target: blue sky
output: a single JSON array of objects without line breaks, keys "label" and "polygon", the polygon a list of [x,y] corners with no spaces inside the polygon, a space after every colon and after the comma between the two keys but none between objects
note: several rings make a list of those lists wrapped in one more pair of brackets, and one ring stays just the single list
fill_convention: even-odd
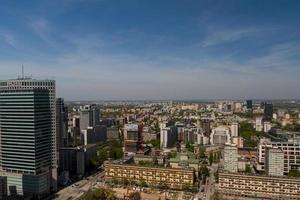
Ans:
[{"label": "blue sky", "polygon": [[69,100],[149,99],[224,99],[265,98],[270,99],[299,98],[300,74],[300,1],[294,0],[268,0],[215,1],[187,0],[87,0],[55,0],[51,1],[6,1],[0,4],[0,79],[7,79],[17,77],[23,63],[27,75],[31,75],[35,78],[52,78],[57,80],[58,95]]}]

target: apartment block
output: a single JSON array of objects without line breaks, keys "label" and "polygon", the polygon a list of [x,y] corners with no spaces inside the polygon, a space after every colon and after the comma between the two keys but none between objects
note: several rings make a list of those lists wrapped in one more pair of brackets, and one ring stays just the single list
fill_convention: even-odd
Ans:
[{"label": "apartment block", "polygon": [[168,187],[173,188],[181,188],[185,185],[194,185],[194,181],[195,173],[193,168],[175,169],[171,168],[151,167],[145,167],[136,165],[122,164],[116,164],[107,162],[105,165],[105,179],[108,180],[116,179],[121,180],[127,179],[128,180],[140,181],[144,181],[148,184],[153,186],[158,185],[164,182]]},{"label": "apartment block", "polygon": [[248,198],[271,199],[282,199],[286,200],[299,199],[300,197],[300,179],[285,178],[281,177],[260,176],[248,175],[233,173],[219,173],[219,178],[218,191],[225,196],[229,196],[233,199],[239,198],[244,199]]},{"label": "apartment block", "polygon": [[259,160],[258,160],[261,165],[262,165],[262,169],[264,170],[265,160],[266,149],[269,148],[277,148],[282,150],[284,154],[284,173],[287,174],[290,170],[294,169],[295,170],[299,170],[300,168],[300,144],[299,142],[290,140],[286,142],[275,142],[268,140],[261,140],[258,146]]}]

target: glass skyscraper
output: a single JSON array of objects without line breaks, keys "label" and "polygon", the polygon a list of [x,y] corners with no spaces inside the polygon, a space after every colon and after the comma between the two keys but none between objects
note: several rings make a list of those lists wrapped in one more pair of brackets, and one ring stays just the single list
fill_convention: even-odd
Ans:
[{"label": "glass skyscraper", "polygon": [[51,122],[50,121],[51,127],[50,129],[51,133],[51,143],[49,146],[51,150],[51,154],[49,158],[51,159],[52,170],[51,171],[51,187],[53,191],[57,191],[57,173],[58,159],[57,138],[56,131],[57,127],[56,120],[56,85],[54,80],[37,80],[29,78],[19,78],[21,79],[4,80],[0,81],[0,92],[3,91],[12,91],[17,90],[34,89],[36,88],[41,89],[45,89],[49,91],[50,104]]},{"label": "glass skyscraper", "polygon": [[39,197],[48,194],[50,190],[51,148],[48,147],[51,146],[51,112],[49,90],[45,89],[17,89],[13,90],[0,90],[0,159],[1,175],[7,177],[7,187],[8,195],[18,194],[21,195],[27,195]]}]

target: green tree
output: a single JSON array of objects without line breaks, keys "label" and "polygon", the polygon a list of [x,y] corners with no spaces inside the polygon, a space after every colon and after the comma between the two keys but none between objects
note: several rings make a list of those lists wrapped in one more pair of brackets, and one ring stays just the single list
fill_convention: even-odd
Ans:
[{"label": "green tree", "polygon": [[298,177],[299,179],[300,175],[300,171],[294,170],[290,170],[288,174],[289,177]]},{"label": "green tree", "polygon": [[129,185],[130,181],[128,179],[124,178],[123,181],[123,185],[125,186]]},{"label": "green tree", "polygon": [[248,164],[247,164],[245,169],[245,173],[251,173],[251,166]]},{"label": "green tree", "polygon": [[160,140],[158,139],[155,139],[148,141],[147,144],[152,144],[153,146],[154,147],[159,148],[160,146]]},{"label": "green tree", "polygon": [[123,157],[123,152],[122,148],[118,147],[111,147],[109,151],[109,157],[113,159],[119,159]]},{"label": "green tree", "polygon": [[146,182],[144,182],[146,181],[142,179],[142,181],[141,179],[139,185],[142,187],[147,187],[148,186]]},{"label": "green tree", "polygon": [[101,149],[97,152],[97,156],[98,158],[97,159],[99,160],[100,164],[104,162],[104,161],[108,159],[108,154],[106,149]]},{"label": "green tree", "polygon": [[188,142],[187,144],[186,142],[186,149],[191,152],[194,152],[194,146],[192,145]]},{"label": "green tree", "polygon": [[189,191],[193,190],[192,189],[192,185],[187,183],[184,183],[182,186],[182,190]]},{"label": "green tree", "polygon": [[177,156],[177,152],[173,151],[173,152],[168,153],[167,157],[168,159],[173,158],[175,158]]},{"label": "green tree", "polygon": [[199,157],[200,159],[204,159],[205,157],[205,148],[203,146],[199,146]]},{"label": "green tree", "polygon": [[165,182],[161,182],[158,184],[158,188],[162,190],[167,190],[169,188],[167,184]]},{"label": "green tree", "polygon": [[205,184],[207,177],[209,177],[210,173],[209,175],[209,170],[206,165],[202,165],[200,169],[200,176],[202,180],[203,184],[204,182]]}]

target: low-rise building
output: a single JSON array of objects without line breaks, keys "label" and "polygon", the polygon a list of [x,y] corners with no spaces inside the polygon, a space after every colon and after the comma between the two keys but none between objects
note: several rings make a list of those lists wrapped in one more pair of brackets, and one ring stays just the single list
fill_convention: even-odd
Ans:
[{"label": "low-rise building", "polygon": [[190,167],[195,169],[195,171],[198,171],[199,167],[199,160],[195,158],[195,157],[194,153],[186,152],[182,152],[184,153],[178,153],[175,158],[170,158],[169,163],[172,168],[183,168]]},{"label": "low-rise building", "polygon": [[220,126],[218,127],[213,129],[211,134],[210,135],[210,144],[213,145],[225,145],[225,143],[230,143],[231,141],[231,137],[229,128],[225,126]]},{"label": "low-rise building", "polygon": [[177,188],[181,189],[183,187],[187,185],[192,186],[194,185],[195,172],[193,168],[177,169],[172,168],[154,167],[146,167],[142,166],[119,163],[105,162],[105,180],[108,181],[115,180],[124,181],[126,178],[128,181],[143,182],[149,185],[153,186],[157,186],[161,184],[165,184],[171,188]]},{"label": "low-rise building", "polygon": [[243,199],[248,198],[273,199],[283,199],[287,200],[298,199],[300,198],[300,179],[297,179],[278,177],[260,176],[248,175],[233,173],[225,173],[221,172],[223,173],[219,173],[219,178],[218,191],[222,194],[226,196],[230,196],[232,199],[239,198]]}]

